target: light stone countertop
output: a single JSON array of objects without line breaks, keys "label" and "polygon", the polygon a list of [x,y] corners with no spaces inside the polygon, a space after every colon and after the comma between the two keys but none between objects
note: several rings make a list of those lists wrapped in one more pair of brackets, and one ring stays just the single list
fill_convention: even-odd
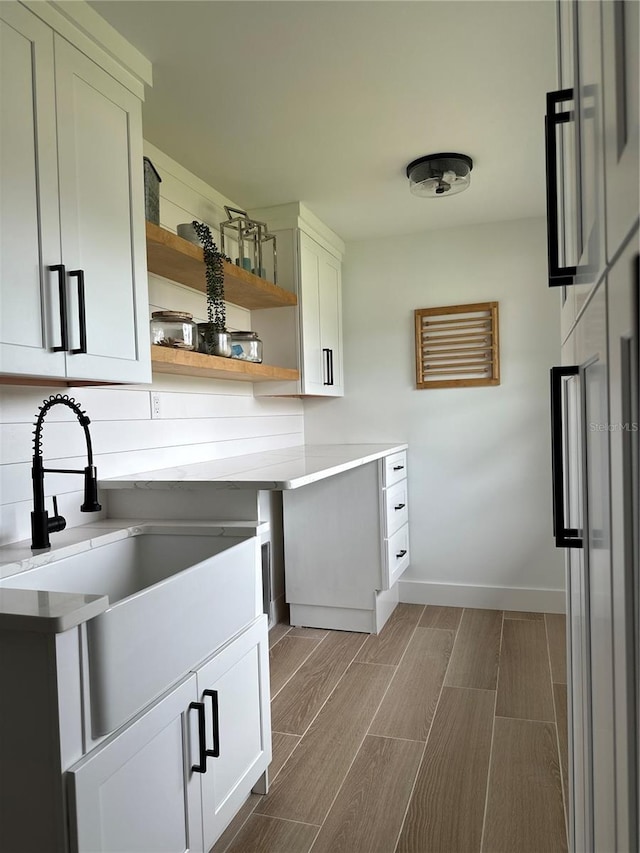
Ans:
[{"label": "light stone countertop", "polygon": [[142,489],[186,489],[218,487],[236,489],[279,490],[295,489],[344,472],[406,449],[408,444],[328,444],[324,445],[306,445],[161,469],[102,480],[99,485],[101,490]]},{"label": "light stone countertop", "polygon": [[109,606],[109,597],[89,594],[55,592],[26,589],[4,589],[0,586],[0,630],[5,630],[53,633],[61,633],[82,623],[105,611]]},{"label": "light stone countertop", "polygon": [[[266,526],[257,522],[145,521],[126,519],[107,519],[59,532],[51,536],[51,549],[32,552],[29,539],[0,547],[0,630],[30,630],[50,632],[64,631],[92,618],[109,607],[109,596],[85,594],[81,592],[56,592],[2,587],[2,580],[24,572],[147,531],[179,527],[201,532],[207,527],[215,535],[259,535]],[[217,487],[231,489],[285,490],[299,488],[407,449],[407,444],[328,444],[324,445],[306,445],[162,469],[100,481],[100,489],[188,489]]]}]

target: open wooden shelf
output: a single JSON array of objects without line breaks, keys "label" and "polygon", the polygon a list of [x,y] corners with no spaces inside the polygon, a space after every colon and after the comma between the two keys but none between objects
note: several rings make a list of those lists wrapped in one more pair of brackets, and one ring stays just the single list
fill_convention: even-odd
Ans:
[{"label": "open wooden shelf", "polygon": [[[205,268],[202,248],[157,225],[147,221],[146,226],[147,250],[147,265],[149,271],[202,292],[206,292]],[[250,310],[257,309],[294,306],[298,303],[296,295],[233,264],[225,261],[225,278],[224,282],[225,300]]]},{"label": "open wooden shelf", "polygon": [[259,382],[276,380],[295,381],[301,377],[298,370],[250,362],[243,360],[206,355],[201,353],[156,345],[152,345],[151,350],[152,367],[154,372],[160,373],[195,376],[207,378]]}]

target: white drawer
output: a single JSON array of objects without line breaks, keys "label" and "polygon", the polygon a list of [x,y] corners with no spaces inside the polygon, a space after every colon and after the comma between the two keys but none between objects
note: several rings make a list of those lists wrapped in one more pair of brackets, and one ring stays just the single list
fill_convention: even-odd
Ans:
[{"label": "white drawer", "polygon": [[385,511],[386,537],[390,536],[397,530],[408,522],[408,501],[407,480],[404,479],[385,490]]},{"label": "white drawer", "polygon": [[409,541],[409,531],[408,524],[406,524],[394,533],[390,538],[386,540],[386,555],[387,583],[386,588],[391,588],[397,580],[408,567],[410,562]]},{"label": "white drawer", "polygon": [[402,479],[406,478],[407,474],[407,456],[406,451],[401,451],[384,458],[384,486],[388,487]]}]

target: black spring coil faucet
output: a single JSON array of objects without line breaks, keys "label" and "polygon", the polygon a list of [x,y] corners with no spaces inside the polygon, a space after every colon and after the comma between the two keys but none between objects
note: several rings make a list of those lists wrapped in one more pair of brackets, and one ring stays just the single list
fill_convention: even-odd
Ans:
[{"label": "black spring coil faucet", "polygon": [[[54,515],[50,519],[45,507],[44,484],[44,473],[84,474],[84,498],[81,508],[81,512],[96,512],[103,509],[98,501],[96,468],[93,464],[92,444],[89,429],[90,420],[74,399],[66,395],[57,394],[44,401],[38,412],[34,433],[34,450],[32,466],[33,496],[33,511],[31,512],[32,550],[46,549],[50,547],[49,533],[63,530],[66,526],[66,519],[58,513],[57,498],[53,496]],[[87,465],[83,470],[44,468],[42,455],[42,428],[45,416],[52,407],[59,404],[65,405],[73,411],[84,430],[87,448]]]}]

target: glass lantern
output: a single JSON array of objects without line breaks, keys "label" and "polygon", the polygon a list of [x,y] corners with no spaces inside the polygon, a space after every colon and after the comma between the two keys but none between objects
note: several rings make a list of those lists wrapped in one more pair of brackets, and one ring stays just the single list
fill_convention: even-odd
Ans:
[{"label": "glass lantern", "polygon": [[[267,278],[267,265],[273,273],[272,283],[277,283],[276,236],[268,232],[266,223],[250,219],[245,211],[224,206],[229,220],[220,223],[221,247],[222,254],[230,255],[228,241],[233,241],[237,247],[236,265],[263,278]],[[265,248],[269,254],[265,256]]]}]

